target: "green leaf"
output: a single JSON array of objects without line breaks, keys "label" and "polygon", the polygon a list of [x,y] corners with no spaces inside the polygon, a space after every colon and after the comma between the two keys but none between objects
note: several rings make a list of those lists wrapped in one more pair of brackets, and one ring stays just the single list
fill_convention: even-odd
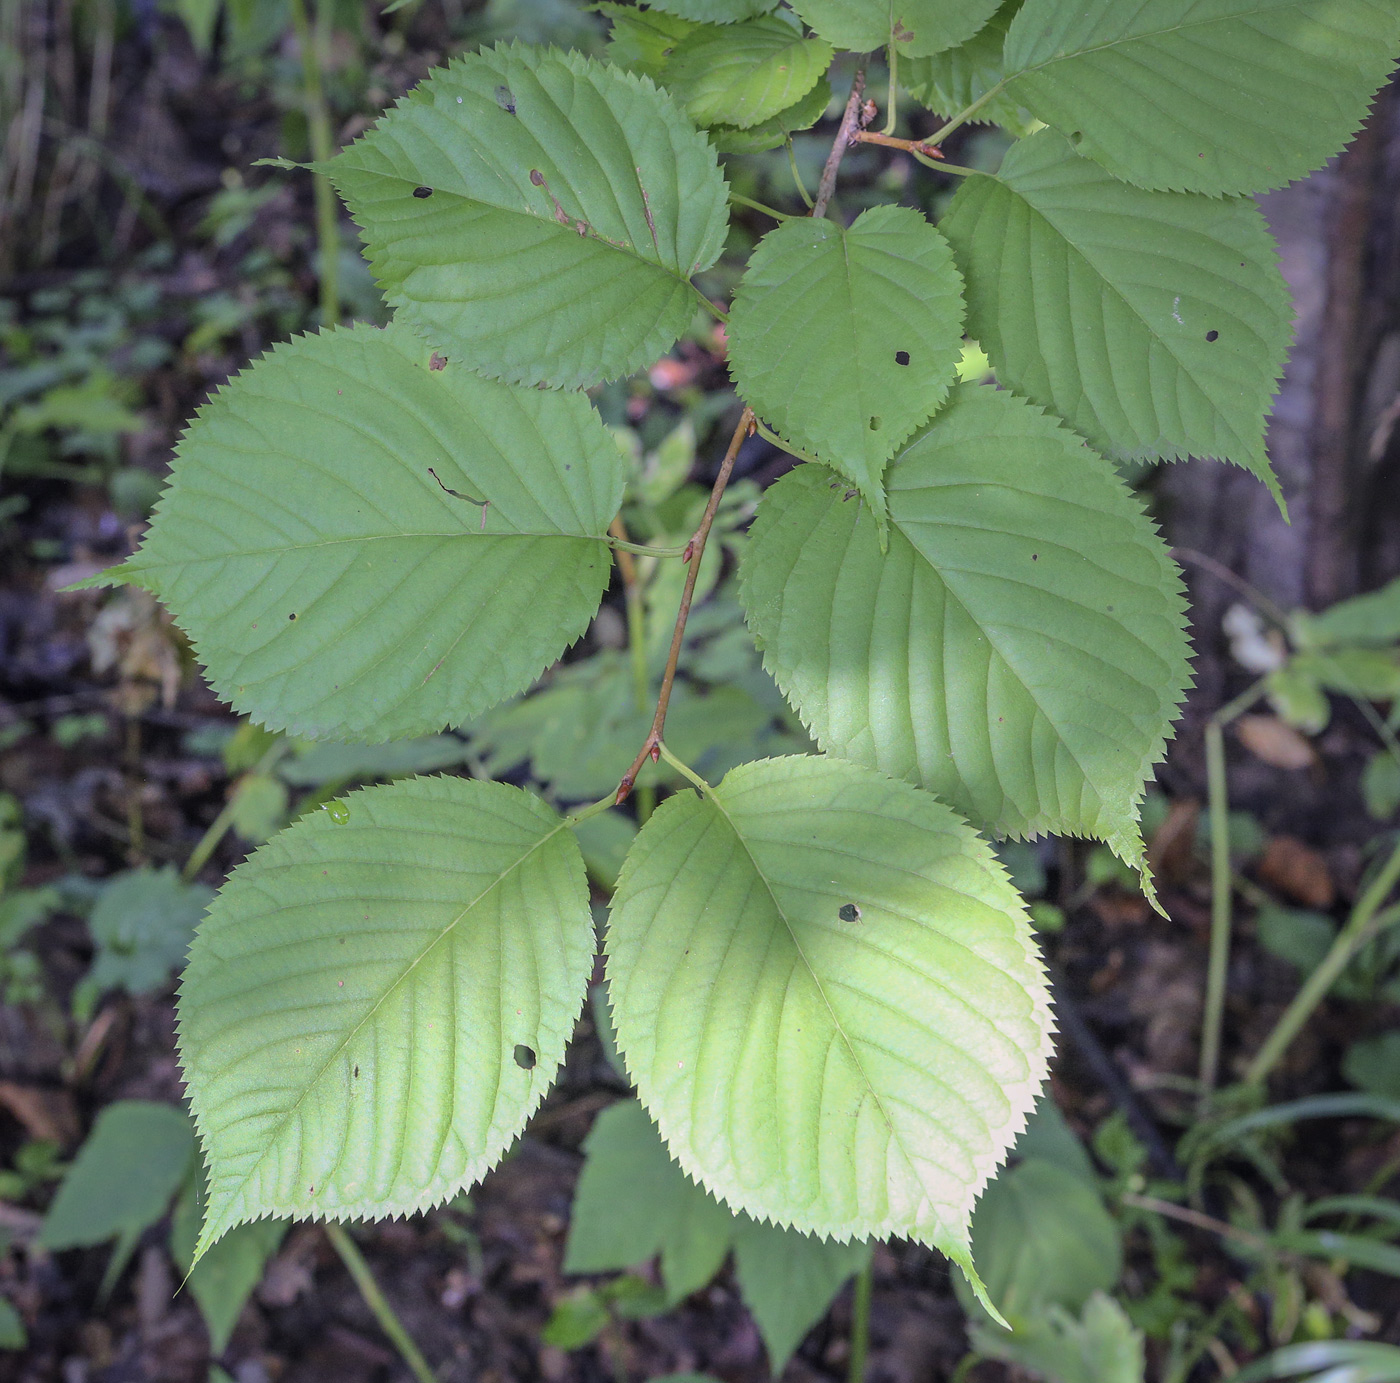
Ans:
[{"label": "green leaf", "polygon": [[168,983],[171,971],[182,966],[195,928],[215,893],[205,885],[184,883],[173,865],[157,870],[145,866],[117,876],[106,885],[87,923],[96,951],[91,968],[74,993],[74,1009],[79,1016],[89,1016],[98,998],[109,990],[120,989],[133,994],[146,994]]},{"label": "green leaf", "polygon": [[1002,0],[797,0],[794,8],[811,27],[838,48],[865,53],[897,42],[899,55],[928,56],[967,41],[988,21]]},{"label": "green leaf", "polygon": [[791,133],[809,128],[823,117],[831,101],[831,88],[827,81],[821,80],[802,99],[761,123],[746,129],[723,124],[712,126],[708,133],[718,152],[735,154],[756,153],[781,146]]},{"label": "green leaf", "polygon": [[1298,610],[1290,618],[1290,634],[1299,648],[1306,651],[1327,650],[1349,645],[1386,647],[1400,641],[1400,577],[1374,592],[1340,602],[1319,614]]},{"label": "green leaf", "polygon": [[1400,808],[1400,761],[1386,748],[1374,754],[1368,761],[1361,777],[1361,791],[1368,812],[1376,821],[1388,821]]},{"label": "green leaf", "polygon": [[678,42],[697,26],[693,22],[677,16],[669,15],[656,8],[642,9],[636,6],[603,1],[594,7],[610,20],[611,31],[606,53],[609,61],[619,67],[658,80]]},{"label": "green leaf", "polygon": [[271,774],[250,773],[239,784],[231,801],[233,829],[245,840],[258,845],[270,838],[284,824],[289,805],[289,796],[286,786]]},{"label": "green leaf", "polygon": [[883,521],[886,507],[881,475],[888,459],[913,430],[939,407],[952,383],[962,348],[962,284],[946,242],[918,211],[886,205],[865,211],[848,230],[825,218],[789,220],[765,236],[749,262],[728,319],[728,358],[738,390],[754,411],[802,448],[813,451],[856,485]]},{"label": "green leaf", "polygon": [[[1051,1162],[1029,1159],[994,1179],[979,1201],[972,1222],[972,1248],[991,1298],[1013,1324],[1031,1320],[1048,1304],[1078,1311],[1095,1291],[1112,1291],[1122,1270],[1122,1238],[1095,1185]],[[960,1293],[965,1309],[973,1306],[964,1291]]]},{"label": "green leaf", "polygon": [[665,85],[685,107],[687,115],[701,125],[723,124],[746,128],[758,125],[797,103],[817,84],[834,56],[832,46],[823,39],[805,37],[801,27],[775,14],[736,25],[699,27],[678,42],[664,72]]},{"label": "green leaf", "polygon": [[435,735],[368,746],[330,742],[294,744],[295,754],[279,763],[277,770],[279,776],[292,786],[309,787],[357,779],[394,778],[458,766],[466,762],[469,751],[464,741],[453,736]]},{"label": "green leaf", "polygon": [[1247,467],[1279,494],[1264,448],[1264,425],[1291,337],[1292,306],[1269,229],[1254,202],[1146,191],[1118,181],[1075,153],[1061,136],[1046,129],[1013,146],[998,175],[967,178],[941,222],[967,283],[968,331],[982,342],[1002,382],[1056,412],[1104,452],[1130,458],[1211,456]]},{"label": "green leaf", "polygon": [[365,136],[325,165],[362,230],[374,275],[397,313],[449,356],[482,373],[509,381],[579,388],[653,363],[690,324],[700,298],[689,278],[716,262],[727,228],[727,190],[711,146],[648,80],[577,55],[512,46],[466,56],[419,85]]},{"label": "green leaf", "polygon": [[1400,1099],[1400,1030],[1393,1030],[1373,1037],[1355,1041],[1347,1049],[1342,1066],[1343,1075],[1355,1087],[1373,1093]]},{"label": "green leaf", "polygon": [[558,1299],[541,1333],[542,1342],[557,1349],[570,1350],[579,1349],[592,1342],[608,1326],[610,1318],[605,1298],[595,1289],[584,1287]]},{"label": "green leaf", "polygon": [[595,947],[583,863],[566,824],[539,800],[507,786],[449,778],[416,778],[349,794],[342,822],[318,812],[291,825],[236,870],[196,935],[180,996],[180,1054],[209,1168],[209,1211],[200,1240],[200,1254],[236,1224],[271,1216],[349,1219],[419,1211],[477,1181],[501,1156],[551,1084],[582,1001]]},{"label": "green leaf", "polygon": [[[319,738],[386,739],[432,732],[467,719],[528,684],[586,629],[610,578],[610,551],[603,537],[620,503],[624,481],[622,458],[585,397],[494,384],[455,364],[432,369],[430,354],[404,327],[359,327],[304,337],[280,346],[230,383],[204,408],[178,448],[172,481],[139,552],[113,575],[147,586],[171,606],[220,695],[268,727]],[[484,511],[443,487],[488,502]]]},{"label": "green leaf", "polygon": [[1258,192],[1281,186],[1320,166],[1347,142],[1363,119],[1372,96],[1393,66],[1400,43],[1400,10],[1389,0],[1143,0],[1129,5],[1120,0],[1027,0],[1008,32],[1003,60],[1011,80],[1006,95],[1064,134],[1116,176],[1149,188],[1186,190],[1216,195]]},{"label": "green leaf", "polygon": [[1088,1299],[1078,1320],[1060,1307],[1051,1306],[1010,1333],[973,1322],[968,1333],[978,1353],[1007,1362],[1053,1383],[1144,1383],[1146,1368],[1143,1332],[1135,1328],[1125,1310],[1111,1297],[1099,1291]]},{"label": "green leaf", "polygon": [[972,1274],[967,1227],[973,1201],[1025,1121],[1044,1076],[1050,1041],[1048,993],[1023,906],[983,841],[935,798],[849,762],[800,756],[743,765],[702,798],[687,790],[668,799],[641,829],[614,895],[605,951],[618,1043],[643,1100],[681,1166],[732,1206],[784,1226],[841,1240],[901,1234],[934,1245]]},{"label": "green leaf", "polygon": [[733,24],[770,12],[776,8],[778,0],[655,0],[648,7],[698,23]]},{"label": "green leaf", "polygon": [[563,1269],[570,1273],[594,1273],[631,1268],[660,1253],[669,1300],[676,1302],[707,1284],[723,1264],[735,1230],[735,1216],[687,1176],[667,1152],[649,1115],[634,1099],[612,1105],[598,1116],[585,1142],[586,1160],[575,1191]]},{"label": "green leaf", "polygon": [[1025,134],[1035,118],[1016,103],[1001,96],[987,96],[1004,76],[1002,59],[1005,35],[1023,0],[1005,0],[990,21],[968,41],[938,54],[901,62],[897,72],[901,82],[917,101],[945,117],[955,116],[987,95],[973,119],[995,122],[1017,134]]},{"label": "green leaf", "polygon": [[194,1265],[193,1259],[205,1210],[201,1174],[189,1178],[172,1216],[171,1253],[178,1267],[186,1276],[185,1285],[194,1296],[209,1332],[211,1353],[218,1356],[226,1349],[246,1302],[262,1278],[267,1260],[276,1252],[287,1230],[286,1221],[264,1220],[232,1229]]},{"label": "green leaf", "polygon": [[124,1100],[105,1106],[67,1172],[45,1216],[36,1241],[50,1251],[91,1246],[118,1239],[104,1279],[104,1293],[116,1280],[144,1230],[164,1215],[172,1198],[187,1176],[196,1145],[188,1117],[173,1106],[148,1101]]},{"label": "green leaf", "polygon": [[765,493],[744,559],[741,591],[750,627],[763,644],[764,662],[823,748],[918,783],[998,834],[1017,836],[1054,832],[1104,839],[1123,860],[1141,869],[1144,850],[1136,823],[1145,778],[1159,757],[1189,676],[1180,575],[1137,500],[1111,469],[1057,422],[1007,392],[962,384],[943,413],[896,458],[887,475],[891,528],[888,554],[881,555],[873,520],[846,501],[822,467],[802,466]]},{"label": "green leaf", "polygon": [[1028,1121],[1026,1128],[1012,1149],[1012,1156],[1028,1160],[1033,1159],[1052,1164],[1076,1177],[1091,1187],[1097,1187],[1097,1178],[1091,1159],[1083,1144],[1070,1128],[1050,1092],[1042,1095]]},{"label": "green leaf", "polygon": [[15,1306],[7,1299],[0,1297],[0,1349],[9,1350],[23,1350],[28,1342],[23,1320]]},{"label": "green leaf", "polygon": [[871,1248],[869,1242],[836,1243],[757,1222],[744,1215],[739,1222],[735,1242],[735,1271],[742,1296],[763,1337],[773,1379],[780,1376],[799,1344],[816,1323],[825,1316],[841,1287],[870,1260]]},{"label": "green leaf", "polygon": [[1289,1346],[1276,1350],[1253,1363],[1236,1375],[1241,1383],[1260,1383],[1264,1380],[1313,1374],[1319,1383],[1396,1383],[1400,1378],[1400,1348],[1393,1344],[1333,1339]]}]

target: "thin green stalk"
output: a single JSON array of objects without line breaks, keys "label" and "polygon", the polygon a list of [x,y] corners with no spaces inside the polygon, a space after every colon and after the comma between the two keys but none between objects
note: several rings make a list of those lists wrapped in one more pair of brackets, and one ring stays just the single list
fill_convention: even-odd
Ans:
[{"label": "thin green stalk", "polygon": [[1207,723],[1205,734],[1208,786],[1208,810],[1211,844],[1212,922],[1199,1070],[1201,1103],[1208,1103],[1217,1083],[1232,927],[1233,894],[1229,852],[1228,797],[1223,728],[1256,702],[1265,689],[1261,680],[1216,712]]},{"label": "thin green stalk", "polygon": [[[331,12],[329,0],[316,0],[315,32],[308,20],[305,0],[290,0],[291,14],[301,56],[305,107],[311,151],[316,163],[328,162],[333,153],[330,116],[322,80],[322,67],[328,51]],[[326,176],[318,170],[313,176],[320,282],[320,313],[323,326],[333,326],[339,322],[340,308],[338,285],[339,231],[334,189]]]},{"label": "thin green stalk", "polygon": [[1011,78],[1004,78],[1000,83],[991,88],[980,97],[946,123],[924,142],[933,145],[941,144],[946,137],[974,116],[980,109],[1004,90]]},{"label": "thin green stalk", "polygon": [[438,1383],[437,1378],[382,1292],[362,1254],[343,1227],[335,1222],[327,1222],[324,1227],[328,1238],[339,1255],[375,1318],[419,1383]]},{"label": "thin green stalk", "polygon": [[814,455],[798,449],[794,445],[777,434],[757,417],[754,422],[759,435],[779,449],[800,460],[818,464],[825,464]]},{"label": "thin green stalk", "polygon": [[802,200],[809,209],[813,207],[813,200],[806,188],[796,160],[793,141],[790,134],[785,141],[785,147],[790,168],[795,185]]},{"label": "thin green stalk", "polygon": [[1262,1086],[1295,1037],[1325,998],[1334,983],[1354,957],[1385,924],[1394,920],[1397,908],[1381,913],[1381,906],[1400,878],[1400,842],[1397,843],[1389,858],[1359,899],[1323,960],[1299,990],[1249,1065],[1245,1077],[1247,1086]]},{"label": "thin green stalk", "polygon": [[657,746],[660,755],[668,764],[679,772],[697,788],[703,797],[711,791],[710,785],[691,768],[669,750],[664,741],[658,741]]},{"label": "thin green stalk", "polygon": [[[204,833],[187,860],[182,872],[182,879],[187,883],[194,880],[233,825],[237,790],[235,791]],[[285,740],[278,739],[262,756],[250,772],[254,774],[268,772],[287,751],[289,747]]]},{"label": "thin green stalk", "polygon": [[636,555],[663,558],[677,558],[684,557],[687,547],[659,547],[633,543],[620,538],[610,530],[603,538],[614,551]]},{"label": "thin green stalk", "polygon": [[565,824],[572,827],[599,815],[604,811],[615,805],[614,794],[610,794],[588,806],[580,809],[566,818]]},{"label": "thin green stalk", "polygon": [[791,214],[781,212],[762,203],[733,192],[730,192],[728,200],[733,204],[744,206],[757,211],[781,222],[790,219],[797,219]]},{"label": "thin green stalk", "polygon": [[864,1383],[868,1351],[870,1310],[873,1282],[873,1252],[856,1276],[847,1377],[847,1383]]},{"label": "thin green stalk", "polygon": [[897,122],[897,92],[898,51],[896,43],[892,42],[887,47],[887,57],[889,76],[887,103],[887,119],[883,133],[893,136]]}]

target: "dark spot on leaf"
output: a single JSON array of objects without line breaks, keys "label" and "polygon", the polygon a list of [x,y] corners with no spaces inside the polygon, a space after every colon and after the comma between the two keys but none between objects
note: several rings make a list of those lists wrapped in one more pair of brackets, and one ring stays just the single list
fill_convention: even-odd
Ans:
[{"label": "dark spot on leaf", "polygon": [[297,617],[296,613],[290,612],[288,616],[289,621],[296,621]]},{"label": "dark spot on leaf", "polygon": [[838,913],[841,922],[852,923],[860,920],[861,914],[859,907],[853,903],[848,903],[841,906]]},{"label": "dark spot on leaf", "polygon": [[908,351],[902,350],[898,350],[895,355],[896,363],[901,366],[908,366],[910,362],[910,355]]},{"label": "dark spot on leaf", "polygon": [[1219,331],[1212,329],[1206,333],[1206,341],[1212,343],[1218,340],[1220,335]]},{"label": "dark spot on leaf", "polygon": [[512,114],[516,113],[515,98],[507,85],[497,85],[494,95],[498,105],[506,112]]},{"label": "dark spot on leaf", "polygon": [[675,50],[672,48],[666,48],[662,50],[661,56],[668,57],[672,55]]},{"label": "dark spot on leaf", "polygon": [[881,418],[877,415],[871,415],[868,426],[871,431],[879,431],[881,427]]},{"label": "dark spot on leaf", "polygon": [[427,186],[417,186],[414,190],[412,195],[416,198],[425,199],[432,195],[433,189]]},{"label": "dark spot on leaf", "polygon": [[1072,131],[1069,137],[1071,144],[1077,147],[1082,141],[1084,136],[1082,131]]},{"label": "dark spot on leaf", "polygon": [[515,1044],[513,1056],[516,1063],[520,1068],[528,1071],[533,1069],[538,1061],[535,1051],[530,1047],[524,1044]]},{"label": "dark spot on leaf", "polygon": [[1030,556],[1032,561],[1038,561],[1038,553],[1034,553]]},{"label": "dark spot on leaf", "polygon": [[537,169],[531,169],[529,173],[529,179],[533,186],[543,186],[544,180],[542,173]]},{"label": "dark spot on leaf", "polygon": [[358,1078],[360,1074],[360,1069],[357,1063],[353,1068],[353,1077]]}]

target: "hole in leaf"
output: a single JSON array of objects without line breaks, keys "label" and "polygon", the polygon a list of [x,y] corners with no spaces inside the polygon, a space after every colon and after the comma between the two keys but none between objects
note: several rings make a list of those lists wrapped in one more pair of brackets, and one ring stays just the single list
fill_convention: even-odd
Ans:
[{"label": "hole in leaf", "polygon": [[869,420],[869,429],[872,431],[879,431],[881,427],[881,418],[877,415],[872,415]]},{"label": "hole in leaf", "polygon": [[290,612],[288,616],[289,621],[294,621],[298,618],[295,612]]},{"label": "hole in leaf", "polygon": [[861,914],[859,907],[853,903],[848,903],[841,906],[838,913],[841,922],[852,923],[860,920]]},{"label": "hole in leaf", "polygon": [[415,198],[422,199],[429,198],[434,190],[427,186],[419,186],[414,189],[412,194]]},{"label": "hole in leaf", "polygon": [[898,350],[895,355],[896,363],[901,366],[908,366],[910,362],[910,355],[908,351],[902,350]]},{"label": "hole in leaf", "polygon": [[1206,341],[1212,343],[1218,340],[1220,335],[1219,331],[1212,329],[1206,333]]},{"label": "hole in leaf", "polygon": [[533,1069],[538,1061],[535,1051],[526,1044],[515,1044],[513,1055],[516,1063],[520,1068],[528,1071]]}]

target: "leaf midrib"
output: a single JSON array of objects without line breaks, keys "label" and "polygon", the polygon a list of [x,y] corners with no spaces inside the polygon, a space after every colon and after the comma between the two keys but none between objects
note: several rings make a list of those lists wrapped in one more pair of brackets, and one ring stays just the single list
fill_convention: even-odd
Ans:
[{"label": "leaf midrib", "polygon": [[[503,870],[447,924],[393,980],[362,1018],[341,1039],[314,1075],[306,1083],[297,1098],[282,1114],[267,1136],[265,1149],[238,1181],[236,1188],[222,1197],[225,1205],[242,1195],[254,1173],[263,1165],[283,1130],[337,1059],[432,951],[459,926],[472,910],[534,854],[569,825],[561,818],[546,834],[538,839],[513,862]],[[294,1207],[289,1213],[297,1213]]]},{"label": "leaf midrib", "polygon": [[793,927],[774,890],[744,837],[725,808],[719,793],[711,786],[708,796],[735,837],[768,895],[777,914],[787,932],[797,954],[817,991],[852,1062],[888,1129],[893,1142],[917,1183],[932,1200],[932,1194],[924,1184],[914,1161],[898,1134],[895,1124],[857,1054],[852,1040],[845,1030],[820,979],[805,953]]}]

